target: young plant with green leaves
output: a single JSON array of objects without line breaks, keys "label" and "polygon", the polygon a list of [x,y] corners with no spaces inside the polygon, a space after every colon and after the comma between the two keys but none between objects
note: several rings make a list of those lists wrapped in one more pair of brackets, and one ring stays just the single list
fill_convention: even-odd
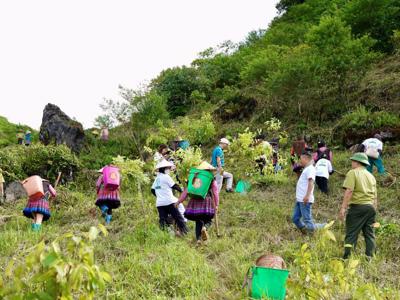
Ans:
[{"label": "young plant with green leaves", "polygon": [[26,253],[14,257],[10,261],[4,272],[0,277],[0,299],[39,299],[43,300],[52,299],[61,299],[65,300],[80,299],[95,299],[96,293],[103,290],[107,283],[111,282],[112,278],[108,273],[101,270],[95,262],[93,244],[101,231],[105,237],[108,233],[104,226],[98,224],[98,227],[91,227],[89,232],[76,235],[72,233],[67,233],[57,238],[52,243],[47,243],[43,240]]}]

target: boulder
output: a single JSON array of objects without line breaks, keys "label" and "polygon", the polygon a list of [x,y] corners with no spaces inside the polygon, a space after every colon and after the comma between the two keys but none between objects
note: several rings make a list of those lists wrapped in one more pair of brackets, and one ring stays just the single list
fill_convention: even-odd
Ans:
[{"label": "boulder", "polygon": [[47,145],[51,143],[60,144],[64,144],[70,148],[73,151],[77,153],[82,149],[84,142],[85,134],[82,125],[78,122],[73,120],[63,112],[61,110],[59,107],[53,104],[47,104],[43,112],[43,116],[39,136],[40,140],[43,144]]},{"label": "boulder", "polygon": [[5,187],[5,201],[8,202],[13,202],[20,199],[27,198],[27,195],[25,190],[22,185],[19,181],[15,181],[10,183]]}]

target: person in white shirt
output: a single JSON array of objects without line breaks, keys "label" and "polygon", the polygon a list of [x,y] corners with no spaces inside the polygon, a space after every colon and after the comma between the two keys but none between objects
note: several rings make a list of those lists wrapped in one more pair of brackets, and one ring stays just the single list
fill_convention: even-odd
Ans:
[{"label": "person in white shirt", "polygon": [[168,217],[171,216],[176,224],[180,234],[186,234],[188,231],[188,229],[182,213],[184,213],[184,208],[181,214],[179,207],[175,207],[175,203],[179,201],[173,194],[173,189],[182,192],[182,190],[172,179],[169,174],[171,169],[174,165],[172,163],[165,160],[163,160],[157,164],[156,168],[158,172],[156,177],[150,190],[157,199],[156,202],[157,209],[159,213],[159,221],[161,229],[165,229],[169,226],[168,221]]},{"label": "person in white shirt", "polygon": [[367,170],[371,173],[373,173],[373,169],[374,165],[376,166],[379,174],[382,175],[386,172],[383,164],[382,157],[383,147],[382,136],[379,134],[375,134],[374,138],[370,138],[365,140],[362,144],[362,148],[361,150],[368,156],[369,164],[370,164],[367,168]]},{"label": "person in white shirt", "polygon": [[316,174],[316,170],[313,164],[312,153],[308,151],[303,151],[300,157],[300,163],[304,168],[298,180],[296,188],[296,202],[292,218],[293,222],[296,226],[303,234],[312,233],[317,229],[322,228],[326,224],[318,224],[314,223],[312,216],[312,205],[314,202],[314,183]]},{"label": "person in white shirt", "polygon": [[328,183],[329,177],[333,172],[333,168],[331,162],[328,158],[328,155],[325,153],[323,153],[320,158],[317,162],[315,166],[316,170],[316,177],[315,181],[318,187],[323,193],[328,194],[329,189],[328,188]]}]

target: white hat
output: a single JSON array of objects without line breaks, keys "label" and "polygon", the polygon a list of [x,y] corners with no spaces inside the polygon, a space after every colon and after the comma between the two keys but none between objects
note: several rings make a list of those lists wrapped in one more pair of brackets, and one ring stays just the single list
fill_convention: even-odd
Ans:
[{"label": "white hat", "polygon": [[221,143],[225,144],[230,145],[230,144],[229,140],[225,138],[221,138],[220,140],[220,144]]},{"label": "white hat", "polygon": [[174,167],[174,164],[164,159],[165,160],[163,160],[156,165],[156,168],[157,170],[161,168],[165,168],[170,167],[170,168]]}]

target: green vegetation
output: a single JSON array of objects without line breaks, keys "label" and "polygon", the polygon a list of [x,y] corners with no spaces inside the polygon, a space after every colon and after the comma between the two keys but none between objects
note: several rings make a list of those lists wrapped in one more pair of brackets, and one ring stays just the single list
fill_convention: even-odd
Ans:
[{"label": "green vegetation", "polygon": [[33,141],[37,141],[38,139],[37,132],[30,128],[30,127],[23,125],[18,125],[10,123],[5,117],[0,116],[0,147],[4,147],[10,145],[17,144],[17,140],[16,136],[19,130],[23,130],[24,134],[28,129],[32,132],[33,136]]},{"label": "green vegetation", "polygon": [[[343,249],[344,227],[340,222],[334,222],[330,233],[322,232],[314,236],[303,237],[290,222],[293,205],[295,175],[289,177],[287,183],[254,189],[248,195],[222,194],[220,210],[220,226],[224,237],[216,238],[215,228],[211,228],[211,239],[208,245],[197,248],[193,239],[193,224],[190,223],[191,231],[187,237],[179,239],[159,230],[153,196],[149,192],[148,185],[143,186],[143,202],[132,186],[136,186],[133,179],[128,179],[129,184],[124,184],[122,207],[114,212],[114,220],[108,228],[108,237],[99,237],[94,244],[96,263],[101,270],[111,274],[112,281],[96,294],[95,299],[130,299],[134,298],[157,299],[183,298],[188,299],[244,299],[241,285],[246,271],[261,254],[270,252],[280,255],[286,260],[290,274],[288,294],[291,299],[329,298],[333,295],[338,299],[353,297],[353,299],[396,299],[399,287],[397,267],[400,262],[397,253],[399,245],[399,185],[379,189],[380,206],[378,220],[383,226],[377,232],[378,253],[376,258],[369,263],[363,256],[364,245],[361,239],[355,258],[345,263],[340,260]],[[96,226],[101,222],[100,211],[94,209],[94,187],[92,190],[72,191],[61,188],[59,198],[52,204],[53,216],[45,225],[41,234],[35,234],[29,230],[29,221],[20,215],[25,201],[0,207],[1,217],[0,246],[0,269],[5,270],[13,257],[23,260],[27,250],[43,239],[53,241],[58,237],[69,232],[88,232],[91,226]],[[316,191],[315,218],[319,221],[327,221],[336,219],[341,199],[343,178],[339,175],[333,175],[330,181],[331,195],[327,197]],[[342,172],[350,167],[348,152],[335,152],[335,167]],[[386,165],[395,172],[400,172],[397,162],[400,158],[398,153],[385,159]],[[126,168],[135,174],[141,173],[135,166]],[[33,290],[34,283],[28,280],[26,289]],[[3,282],[8,286],[10,278],[5,277]]]},{"label": "green vegetation", "polygon": [[[96,127],[110,126],[110,141],[104,142],[98,138],[99,129],[87,129],[85,149],[77,156],[64,146],[14,147],[16,131],[21,128],[0,117],[0,165],[7,181],[20,180],[31,174],[39,174],[53,181],[60,170],[70,179],[58,188],[58,198],[51,203],[52,217],[39,234],[29,231],[29,221],[20,214],[25,204],[23,200],[0,207],[0,299],[70,299],[74,298],[91,299],[245,299],[241,286],[246,271],[261,254],[270,252],[284,257],[290,271],[288,299],[399,299],[398,252],[400,245],[400,220],[399,182],[388,184],[380,177],[378,221],[382,224],[377,230],[378,254],[371,262],[364,258],[362,241],[352,260],[342,261],[344,226],[337,219],[342,193],[343,174],[350,168],[349,153],[339,147],[353,145],[379,131],[391,131],[394,141],[399,140],[400,132],[400,76],[400,6],[397,0],[281,0],[277,6],[279,13],[267,30],[253,31],[238,45],[227,41],[216,47],[203,50],[191,65],[164,70],[146,86],[136,90],[120,86],[121,103],[107,98],[101,106],[105,113],[96,119]],[[253,183],[252,191],[247,194],[221,194],[220,216],[221,239],[211,229],[211,242],[196,248],[193,237],[193,223],[189,236],[179,239],[159,229],[154,199],[149,190],[154,174],[153,152],[160,143],[168,143],[179,137],[189,140],[193,147],[173,154],[177,167],[176,173],[184,184],[190,168],[209,158],[212,148],[223,135],[229,137],[233,144],[226,154],[226,169],[236,177]],[[312,236],[303,236],[291,223],[296,178],[288,166],[290,140],[299,134],[306,134],[313,142],[322,137],[334,148],[334,167],[338,172],[331,177],[329,197],[316,191],[315,218],[319,221],[330,221],[329,226]],[[109,235],[93,238],[103,229],[99,210],[94,207],[96,170],[109,163],[119,166],[122,174],[122,207],[114,211],[112,224],[107,228]],[[268,160],[264,175],[260,175],[254,159],[268,151],[254,146],[254,137],[261,133],[280,140],[279,162],[284,169],[276,174]],[[399,146],[385,144],[384,163],[391,174],[399,175]]]},{"label": "green vegetation", "polygon": [[2,149],[0,153],[0,168],[3,170],[6,181],[21,180],[29,176],[38,175],[48,179],[55,180],[57,176],[58,172],[63,172],[64,176],[69,177],[77,171],[78,171],[81,165],[79,159],[73,154],[69,148],[64,145],[54,146],[46,146],[39,144],[35,144],[28,147],[18,145],[14,146],[10,146]]}]

